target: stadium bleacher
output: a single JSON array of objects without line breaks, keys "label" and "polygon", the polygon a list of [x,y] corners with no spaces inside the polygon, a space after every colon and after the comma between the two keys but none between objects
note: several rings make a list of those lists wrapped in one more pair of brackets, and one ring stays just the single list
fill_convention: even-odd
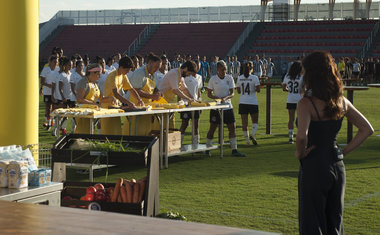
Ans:
[{"label": "stadium bleacher", "polygon": [[101,25],[79,26],[70,25],[65,27],[47,46],[40,51],[40,58],[48,58],[54,46],[60,47],[64,49],[64,54],[70,56],[77,52],[81,55],[88,54],[90,58],[92,58],[98,55],[104,57],[110,56],[118,52],[123,53],[147,25],[142,24],[140,25]]},{"label": "stadium bleacher", "polygon": [[353,20],[351,21],[322,21],[282,22],[274,22],[266,23],[262,31],[258,32],[258,36],[254,42],[252,42],[249,52],[250,55],[260,54],[264,53],[268,56],[275,57],[279,56],[283,57],[293,58],[304,53],[309,53],[316,50],[326,50],[331,52],[335,56],[341,56],[356,57],[360,52],[365,42],[377,21],[371,20]]},{"label": "stadium bleacher", "polygon": [[170,56],[174,55],[175,52],[194,55],[196,54],[209,56],[217,55],[222,58],[227,55],[228,52],[248,23],[203,23],[201,24],[180,24],[172,25],[174,24],[161,25],[147,43],[143,46],[139,52],[141,54],[145,54],[151,51],[157,54],[161,54],[164,50]]},{"label": "stadium bleacher", "polygon": [[[258,32],[254,32],[257,36],[247,41],[249,48],[243,55],[252,55],[265,53],[269,57],[293,58],[316,50],[328,50],[335,56],[357,57],[377,21],[373,20],[336,20],[334,21],[299,21],[277,22],[262,22],[263,27],[259,27]],[[149,52],[160,54],[165,51],[170,58],[176,53],[206,56],[208,57],[216,55],[223,59],[248,24],[246,23],[191,23],[189,24],[160,24],[157,29],[140,49],[138,53],[143,55]],[[44,48],[40,52],[40,58],[48,58],[53,47],[57,46],[63,48],[66,56],[78,53],[82,55],[87,54],[92,58],[97,55],[105,57],[127,50],[129,45],[134,41],[147,25],[129,25],[116,25],[64,26],[63,30]],[[380,43],[375,44],[371,56],[380,56]]]}]

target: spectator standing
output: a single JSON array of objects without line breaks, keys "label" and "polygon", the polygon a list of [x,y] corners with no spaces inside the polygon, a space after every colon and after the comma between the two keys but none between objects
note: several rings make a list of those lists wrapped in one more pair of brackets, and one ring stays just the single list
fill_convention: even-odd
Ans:
[{"label": "spectator standing", "polygon": [[[306,89],[306,95],[300,101],[298,105],[298,127],[295,156],[300,160],[300,166],[298,182],[299,202],[299,231],[300,235],[321,234],[344,234],[343,225],[343,218],[344,196],[346,181],[346,176],[343,157],[361,145],[373,132],[373,128],[366,118],[343,96],[343,84],[337,75],[338,71],[330,54],[323,52],[314,52],[306,57],[303,61],[304,77]],[[337,136],[342,124],[344,115],[354,125],[358,128],[357,134],[341,151],[337,145]]]}]

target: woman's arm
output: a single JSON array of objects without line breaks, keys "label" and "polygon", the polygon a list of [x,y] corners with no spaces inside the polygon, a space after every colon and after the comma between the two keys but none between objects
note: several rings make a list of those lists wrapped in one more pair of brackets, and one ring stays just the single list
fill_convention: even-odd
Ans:
[{"label": "woman's arm", "polygon": [[77,99],[77,96],[75,88],[75,84],[74,83],[70,83],[70,87],[72,92]]},{"label": "woman's arm", "polygon": [[56,102],[54,96],[56,83],[53,82],[51,85],[52,86],[51,89],[51,99],[54,104]]},{"label": "woman's arm", "polygon": [[232,99],[234,95],[234,89],[232,88],[230,89],[229,90],[229,95],[226,96],[222,98],[222,102],[228,100],[228,99]]},{"label": "woman's arm", "polygon": [[260,90],[260,85],[258,85],[255,87],[255,91],[258,93],[259,93],[261,89]]},{"label": "woman's arm", "polygon": [[289,91],[286,84],[284,83],[281,84],[283,91],[289,92],[287,91]]},{"label": "woman's arm", "polygon": [[94,101],[93,101],[85,99],[85,90],[82,88],[78,88],[77,91],[77,103],[80,104],[98,104]]},{"label": "woman's arm", "polygon": [[307,140],[308,130],[311,119],[311,114],[310,107],[311,103],[305,97],[298,102],[297,107],[298,125],[298,129],[296,139],[296,149],[295,156],[299,159],[300,159],[308,155],[310,151],[314,149],[315,147],[316,146],[312,146],[308,148],[306,148],[307,144]]},{"label": "woman's arm", "polygon": [[62,81],[59,81],[59,92],[61,96],[63,102],[66,102],[66,97],[64,97],[63,90],[63,85],[64,85]]},{"label": "woman's arm", "polygon": [[353,106],[351,102],[344,98],[347,112],[346,113],[347,120],[352,123],[352,124],[358,128],[358,131],[354,137],[347,145],[342,151],[344,155],[346,155],[361,145],[369,136],[373,134],[374,130],[373,128],[367,119]]},{"label": "woman's arm", "polygon": [[241,90],[240,86],[238,86],[234,89],[236,89],[238,94],[241,94]]}]

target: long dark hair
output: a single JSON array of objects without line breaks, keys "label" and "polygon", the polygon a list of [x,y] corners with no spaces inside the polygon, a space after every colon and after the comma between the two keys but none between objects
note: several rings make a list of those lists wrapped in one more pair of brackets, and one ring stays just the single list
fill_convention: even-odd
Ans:
[{"label": "long dark hair", "polygon": [[304,59],[302,63],[304,71],[303,79],[304,79],[306,89],[308,90],[306,93],[311,90],[311,94],[316,97],[326,102],[327,106],[325,107],[324,112],[325,116],[329,118],[336,119],[340,118],[344,115],[343,110],[343,84],[339,77],[336,65],[330,53],[322,51],[318,51],[310,54]]},{"label": "long dark hair", "polygon": [[297,61],[299,60],[295,61],[294,61],[289,69],[289,70],[288,74],[291,80],[294,80],[301,74],[302,70],[302,66],[301,61]]},{"label": "long dark hair", "polygon": [[244,77],[248,78],[252,69],[253,69],[253,63],[249,61],[250,62],[245,63],[243,68],[244,76]]}]

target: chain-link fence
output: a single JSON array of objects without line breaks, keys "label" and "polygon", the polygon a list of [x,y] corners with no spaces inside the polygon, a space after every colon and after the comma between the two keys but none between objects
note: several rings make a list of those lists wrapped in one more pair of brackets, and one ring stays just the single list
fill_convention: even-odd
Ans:
[{"label": "chain-link fence", "polygon": [[[52,158],[51,153],[51,149],[53,146],[53,144],[45,143],[41,143],[39,144],[34,144],[23,146],[23,149],[29,148],[36,162],[36,163],[39,168],[50,168],[51,166],[51,162]],[[38,162],[37,160],[38,158]]]}]

